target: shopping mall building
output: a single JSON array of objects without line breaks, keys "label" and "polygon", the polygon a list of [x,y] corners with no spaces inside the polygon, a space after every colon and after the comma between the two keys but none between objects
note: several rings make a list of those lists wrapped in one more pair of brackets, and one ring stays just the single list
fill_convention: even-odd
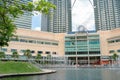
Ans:
[{"label": "shopping mall building", "polygon": [[24,29],[18,29],[16,32],[17,37],[18,35],[18,39],[14,38],[12,38],[10,42],[8,47],[3,47],[2,50],[3,51],[7,54],[5,55],[11,55],[12,53],[12,52],[16,51],[20,54],[18,55],[23,55],[25,50],[28,49],[30,49],[33,56],[37,56],[35,55],[40,54],[43,56],[47,56],[49,54],[53,57],[64,57],[68,60],[70,64],[75,64],[77,63],[82,65],[83,64],[104,64],[109,63],[110,59],[109,55],[110,56],[114,53],[120,54],[120,28],[117,29],[104,31],[92,32],[79,32],[79,33],[74,32],[68,33],[59,33],[43,32],[30,30]]}]

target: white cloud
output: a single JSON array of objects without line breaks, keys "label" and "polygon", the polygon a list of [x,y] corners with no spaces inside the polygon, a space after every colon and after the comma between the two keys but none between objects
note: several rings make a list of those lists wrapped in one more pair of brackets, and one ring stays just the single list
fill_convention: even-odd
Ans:
[{"label": "white cloud", "polygon": [[[80,25],[84,25],[88,30],[95,30],[94,15],[94,10],[90,2],[88,1],[90,0],[76,0],[76,3],[75,3],[73,8],[72,9],[72,30],[75,31],[76,31],[78,26]],[[36,30],[40,30],[40,27],[37,27],[41,25],[37,25],[35,24],[39,22],[35,21],[40,19],[38,19],[34,18],[37,19],[32,21],[34,21],[33,29]],[[37,12],[34,13],[37,13],[33,16],[35,17],[41,14]],[[75,0],[72,0],[72,5],[73,3]]]},{"label": "white cloud", "polygon": [[40,31],[42,29],[39,27],[35,27],[34,30]]},{"label": "white cloud", "polygon": [[[84,25],[88,30],[94,30],[94,10],[90,2],[88,1],[90,0],[76,0],[76,2],[73,8],[72,9],[72,21],[73,31],[76,31],[78,26],[80,25]],[[72,0],[72,4],[74,1],[75,0]]]}]

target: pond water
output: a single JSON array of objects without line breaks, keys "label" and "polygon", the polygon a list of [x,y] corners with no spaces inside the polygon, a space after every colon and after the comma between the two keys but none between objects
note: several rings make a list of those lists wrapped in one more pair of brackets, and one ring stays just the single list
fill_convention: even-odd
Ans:
[{"label": "pond water", "polygon": [[1,78],[0,80],[120,80],[120,68],[115,69],[105,68],[100,69],[102,68],[81,68],[79,69],[58,69],[56,73],[43,75],[28,76],[19,77],[15,77]]}]

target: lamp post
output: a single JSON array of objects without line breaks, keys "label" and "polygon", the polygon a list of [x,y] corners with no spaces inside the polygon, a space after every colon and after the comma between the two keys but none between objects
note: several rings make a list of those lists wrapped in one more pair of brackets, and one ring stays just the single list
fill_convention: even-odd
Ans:
[{"label": "lamp post", "polygon": [[89,51],[89,42],[88,31],[87,32],[87,48],[88,60],[88,67],[90,63]]},{"label": "lamp post", "polygon": [[76,56],[76,68],[78,64],[77,50],[78,48],[77,47],[77,31],[75,34],[75,44]]}]

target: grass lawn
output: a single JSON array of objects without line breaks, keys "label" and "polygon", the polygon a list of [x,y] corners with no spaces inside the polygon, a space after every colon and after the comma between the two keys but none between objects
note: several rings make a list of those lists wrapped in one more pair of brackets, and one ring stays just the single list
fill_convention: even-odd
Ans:
[{"label": "grass lawn", "polygon": [[21,62],[9,61],[3,62],[5,61],[0,61],[0,74],[4,74],[13,73],[22,73],[35,72],[39,72],[42,71],[31,64],[27,62]]}]

